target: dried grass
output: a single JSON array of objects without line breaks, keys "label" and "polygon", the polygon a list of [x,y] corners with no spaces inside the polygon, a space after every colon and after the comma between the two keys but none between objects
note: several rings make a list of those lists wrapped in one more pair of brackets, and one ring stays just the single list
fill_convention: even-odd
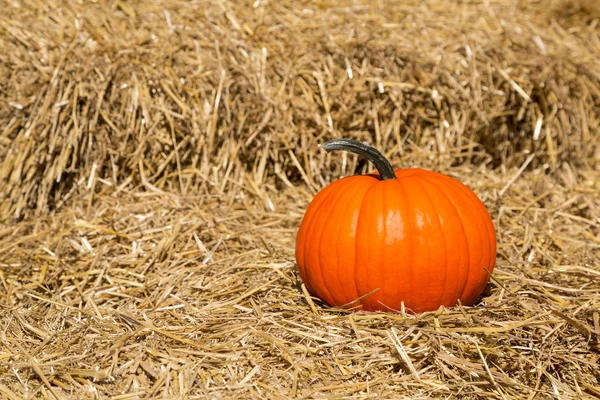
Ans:
[{"label": "dried grass", "polygon": [[[58,1],[5,3],[0,21],[0,304],[0,397],[7,398],[391,398],[600,398],[600,60],[600,7],[583,1],[511,2],[303,2],[209,3],[166,1],[79,4]],[[309,296],[299,280],[293,258],[295,231],[312,195],[330,181],[371,167],[347,154],[325,155],[316,145],[335,136],[358,138],[382,148],[396,167],[416,165],[450,174],[469,185],[486,203],[497,225],[498,262],[488,289],[477,305],[415,315],[350,312],[329,308]]]}]

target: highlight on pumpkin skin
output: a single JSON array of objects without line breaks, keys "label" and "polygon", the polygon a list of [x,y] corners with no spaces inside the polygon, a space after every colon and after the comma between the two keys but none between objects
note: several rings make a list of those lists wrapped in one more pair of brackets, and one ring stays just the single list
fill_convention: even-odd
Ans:
[{"label": "highlight on pumpkin skin", "polygon": [[[483,202],[466,186],[459,181],[441,173],[415,168],[394,170],[389,162],[380,152],[358,141],[346,139],[335,139],[320,146],[327,151],[343,150],[362,155],[375,164],[380,174],[388,178],[375,180],[369,179],[374,174],[350,176],[332,183],[321,190],[310,203],[299,228],[296,244],[296,258],[301,278],[310,292],[331,306],[349,308],[355,310],[393,312],[405,307],[407,311],[415,313],[435,310],[442,306],[451,307],[457,304],[470,305],[480,296],[488,282],[496,261],[496,237],[492,220]],[[394,179],[389,178],[390,170],[394,175]]]}]

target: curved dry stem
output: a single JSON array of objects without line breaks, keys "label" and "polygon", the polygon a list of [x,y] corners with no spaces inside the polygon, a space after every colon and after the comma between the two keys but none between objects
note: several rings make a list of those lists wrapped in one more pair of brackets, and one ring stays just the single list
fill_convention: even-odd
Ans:
[{"label": "curved dry stem", "polygon": [[393,168],[390,163],[378,150],[359,141],[352,139],[340,138],[342,139],[332,139],[320,146],[328,152],[335,150],[342,150],[351,152],[362,156],[366,158],[374,164],[379,173],[381,180],[392,179],[397,179]]}]

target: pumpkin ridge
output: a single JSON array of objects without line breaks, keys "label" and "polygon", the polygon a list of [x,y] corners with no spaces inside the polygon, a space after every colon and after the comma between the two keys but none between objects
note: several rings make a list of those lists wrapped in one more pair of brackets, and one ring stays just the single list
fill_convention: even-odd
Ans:
[{"label": "pumpkin ridge", "polygon": [[[494,261],[492,265],[492,269],[495,263],[496,255],[496,234],[491,216],[484,202],[465,185],[461,183],[461,188],[464,194],[468,195],[471,198],[472,202],[477,204],[477,206],[485,211],[489,217],[489,222],[486,218],[482,218],[480,213],[479,215],[482,220],[485,230],[484,236],[485,236],[489,245],[490,255],[489,259],[486,265],[490,265],[490,262]],[[474,197],[470,195],[471,193],[475,195]],[[492,270],[488,271],[491,273]]]},{"label": "pumpkin ridge", "polygon": [[[482,268],[489,266],[492,261],[495,261],[496,253],[495,255],[494,247],[491,241],[489,233],[487,219],[483,217],[481,212],[475,213],[478,223],[476,224],[478,232],[482,239],[482,248],[484,243],[487,243],[488,247],[486,250],[487,256],[483,253],[477,268]],[[470,202],[474,206],[485,212],[489,215],[488,211],[481,199],[465,185],[461,183],[459,193],[462,192],[463,198]],[[480,225],[485,226],[485,232],[482,231]]]},{"label": "pumpkin ridge", "polygon": [[[471,253],[469,245],[469,240],[463,219],[454,202],[448,194],[441,188],[438,186],[446,186],[446,188],[452,190],[452,186],[440,184],[444,177],[441,173],[436,176],[425,177],[425,180],[441,194],[454,212],[453,216],[460,221],[463,235],[464,236],[467,249],[467,262],[470,269],[471,261]],[[467,284],[470,274],[470,270],[468,270],[463,283],[459,282],[457,279],[453,293],[454,303],[458,298],[459,300]],[[463,258],[460,252],[458,252],[459,260],[455,269],[460,270]]]},{"label": "pumpkin ridge", "polygon": [[[381,194],[377,196],[381,205],[380,207],[382,220],[382,238],[387,238],[387,226],[385,216],[386,205],[385,196],[387,189],[381,184],[379,189]],[[381,268],[376,268],[377,274],[376,279],[379,284],[381,293],[387,293],[386,287],[389,282],[383,278],[384,274]],[[379,250],[379,254],[383,254],[385,246],[385,240],[377,240],[377,250]],[[389,307],[388,305],[384,304],[380,300],[377,302],[385,307]]]},{"label": "pumpkin ridge", "polygon": [[[456,206],[445,191],[438,187],[437,182],[431,177],[424,177],[424,180],[429,183],[431,187],[435,189],[445,200],[448,205],[449,205],[449,209],[453,212],[452,216],[456,219],[460,221],[461,225],[461,230],[464,237],[467,249],[467,262],[470,263],[470,256],[468,244],[468,239],[466,235],[466,230],[460,214]],[[457,278],[454,288],[452,292],[453,301],[456,302],[456,300],[460,298],[460,294],[461,294],[467,282],[468,275],[467,273],[463,285]],[[463,259],[461,252],[459,250],[458,255],[458,260],[455,266],[456,270],[460,270]],[[459,274],[455,271],[454,272],[458,276]]]},{"label": "pumpkin ridge", "polygon": [[[345,197],[346,203],[342,215],[344,216],[348,211],[354,197],[362,189],[361,185],[357,183],[356,185],[351,185],[357,189],[352,193]],[[339,246],[336,246],[335,250],[336,256],[336,273],[338,285],[342,283],[339,275],[340,269],[338,263],[340,251]],[[351,303],[353,299],[348,300],[345,296],[341,303],[346,304]],[[339,237],[341,230],[341,224],[340,224],[337,231],[335,236]],[[356,288],[356,284],[354,292],[357,298],[359,297]],[[356,265],[352,268],[355,269]]]},{"label": "pumpkin ridge", "polygon": [[[381,204],[381,215],[383,223],[382,224],[382,237],[384,240],[377,240],[377,249],[379,250],[379,254],[383,254],[386,245],[385,240],[387,237],[388,233],[386,215],[385,210],[388,210],[386,199],[386,195],[389,190],[384,185],[380,185],[381,194],[377,196]],[[378,275],[377,276],[377,282],[379,282],[381,293],[387,293],[387,288],[389,285],[389,280],[384,278],[385,274],[384,270],[380,268],[377,268]],[[385,307],[389,309],[395,309],[387,304],[382,303],[380,299],[378,303]]]},{"label": "pumpkin ridge", "polygon": [[332,192],[326,187],[323,191],[319,192],[309,207],[302,223],[298,237],[296,246],[300,245],[300,249],[299,253],[302,253],[302,266],[299,265],[301,279],[303,274],[306,279],[303,279],[306,287],[311,293],[315,294],[314,286],[312,280],[309,276],[310,268],[307,268],[308,260],[307,254],[310,241],[306,239],[310,237],[310,234],[319,219],[315,219],[315,215],[319,213],[320,206],[331,196]]},{"label": "pumpkin ridge", "polygon": [[[414,243],[412,236],[412,234],[408,234],[407,236],[409,243],[408,247],[410,251],[409,250],[410,257],[407,258],[410,260],[410,265],[408,269],[409,273],[409,283],[410,289],[408,292],[408,299],[404,303],[405,307],[412,304],[412,300],[414,288],[414,264],[413,260],[414,248],[413,249]],[[402,193],[402,197],[405,201],[402,202],[402,206],[404,209],[404,215],[408,216],[408,230],[410,233],[413,229],[413,221],[412,214],[408,206],[410,196],[407,196],[406,189],[403,180],[398,179],[399,186]]]},{"label": "pumpkin ridge", "polygon": [[[315,232],[322,218],[320,209],[321,205],[326,204],[326,201],[330,199],[334,195],[338,193],[334,191],[329,190],[318,205],[320,207],[315,207],[315,212],[312,216],[307,229],[306,236],[310,238],[318,233],[320,235],[321,228],[319,231]],[[322,285],[317,279],[319,275],[323,279],[320,266],[319,254],[317,253],[316,257],[318,266],[317,268],[313,265],[306,269],[307,273],[307,281],[310,282],[313,289],[314,294],[320,297],[324,283]],[[309,258],[306,253],[310,254],[313,249],[310,243],[314,243],[309,240],[309,244],[304,244],[304,255],[305,265],[309,263]],[[316,268],[320,272],[317,274],[315,270]]]},{"label": "pumpkin ridge", "polygon": [[363,308],[363,303],[362,299],[357,301],[362,295],[359,292],[357,283],[358,281],[357,275],[358,267],[358,248],[357,250],[358,242],[357,238],[358,230],[358,225],[360,221],[361,212],[364,205],[365,199],[367,194],[371,187],[369,187],[364,193],[358,208],[358,215],[355,234],[354,239],[354,276],[352,280],[354,287],[355,292],[357,295],[357,299],[353,299],[350,303],[356,300],[356,304],[355,306]]},{"label": "pumpkin ridge", "polygon": [[[481,202],[478,198],[468,187],[464,186],[457,181],[460,185],[452,185],[454,191],[461,201],[475,209],[479,209],[481,206],[478,202]],[[480,253],[479,260],[475,260],[473,263],[469,263],[469,273],[467,281],[461,297],[461,301],[465,294],[464,292],[470,285],[473,280],[476,279],[479,273],[478,269],[483,267],[482,263],[486,258],[484,249]],[[474,229],[479,237],[480,241],[480,245],[483,249],[485,240],[480,227],[482,221],[478,212],[474,212]],[[450,185],[449,181],[440,180],[446,185]],[[468,192],[465,188],[470,190]],[[474,195],[476,199],[473,198]],[[489,256],[488,261],[489,263]]]},{"label": "pumpkin ridge", "polygon": [[[387,227],[387,212],[389,212],[391,208],[389,205],[388,197],[391,196],[389,192],[395,188],[395,184],[391,188],[383,191],[383,195],[381,196],[383,205],[382,209],[384,218],[384,222],[383,226],[385,231],[384,232],[384,236],[386,239],[388,234]],[[395,280],[387,279],[383,279],[379,278],[382,283],[382,291],[388,294],[388,289],[391,283],[393,284]],[[380,301],[378,302],[388,309],[391,310],[397,311],[397,307],[395,304],[391,305],[385,304]],[[394,295],[390,296],[393,299],[398,298],[398,291],[396,288]],[[396,285],[392,285],[395,287]]]},{"label": "pumpkin ridge", "polygon": [[[437,303],[442,304],[447,290],[446,284],[448,279],[448,268],[449,270],[448,261],[448,257],[447,238],[442,225],[440,221],[440,215],[435,203],[429,193],[426,187],[420,179],[414,179],[417,183],[422,189],[425,195],[428,199],[431,205],[431,208],[436,212],[437,216],[437,224],[439,228],[440,233],[443,239],[444,246],[445,270],[444,280],[442,286],[442,291],[440,301]],[[430,182],[425,180],[428,184]]]},{"label": "pumpkin ridge", "polygon": [[336,204],[339,200],[346,192],[347,187],[352,183],[352,179],[347,179],[344,186],[341,185],[334,194],[336,195],[331,202],[329,209],[324,211],[320,219],[325,222],[320,227],[318,234],[318,238],[315,242],[319,244],[316,249],[318,263],[317,263],[319,274],[323,283],[322,287],[328,294],[331,300],[330,304],[333,305],[337,303],[334,294],[335,291],[332,291],[324,274],[324,270],[322,264],[322,252],[327,251],[324,247],[321,238],[323,236],[323,232],[327,229],[331,213],[335,211],[337,204]]},{"label": "pumpkin ridge", "polygon": [[[457,206],[448,194],[443,190],[439,189],[440,193],[445,197],[454,210],[457,218],[461,225],[464,238],[465,238],[467,257],[468,270],[464,281],[457,284],[460,288],[456,293],[456,298],[458,299],[462,298],[465,289],[470,276],[471,266],[470,258],[471,260],[471,255],[469,243],[469,239],[467,233],[463,220]],[[433,185],[437,187],[438,182],[437,182],[430,177],[424,177],[424,179],[428,181]],[[461,264],[459,261],[458,268],[460,269]],[[448,189],[448,185],[443,185],[447,187]]]},{"label": "pumpkin ridge", "polygon": [[364,302],[367,301],[372,301],[367,297],[361,297],[368,294],[368,291],[363,293],[359,290],[358,285],[359,280],[357,274],[359,270],[359,266],[358,257],[359,253],[358,248],[359,243],[358,236],[358,228],[361,220],[361,216],[365,214],[363,210],[365,206],[365,201],[368,197],[370,191],[381,181],[375,181],[365,192],[360,204],[359,211],[359,216],[357,222],[357,231],[354,244],[355,250],[355,259],[354,263],[355,267],[354,272],[354,277],[353,281],[355,286],[356,293],[358,294],[358,298],[362,299],[356,304],[362,306],[363,310],[365,305]]}]

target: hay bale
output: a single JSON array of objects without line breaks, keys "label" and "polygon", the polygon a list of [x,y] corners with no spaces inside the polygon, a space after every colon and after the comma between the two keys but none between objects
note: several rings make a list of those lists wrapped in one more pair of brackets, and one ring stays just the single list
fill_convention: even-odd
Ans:
[{"label": "hay bale", "polygon": [[[454,9],[443,2],[378,4],[299,4],[291,2],[206,5],[181,1],[117,3],[113,7],[46,2],[42,8],[28,3],[7,7],[0,40],[3,101],[0,153],[0,201],[3,219],[52,210],[92,174],[119,186],[126,182],[133,184],[174,185],[181,191],[181,175],[209,176],[221,159],[239,159],[234,168],[255,174],[260,154],[268,153],[260,169],[261,180],[281,182],[276,171],[293,184],[304,183],[317,188],[323,162],[315,153],[316,145],[328,138],[346,136],[373,143],[396,158],[417,148],[453,162],[491,163],[492,167],[521,165],[528,151],[538,154],[531,167],[548,164],[551,173],[565,161],[596,165],[600,152],[598,137],[600,71],[597,43],[587,38],[596,33],[597,10],[559,1],[522,4],[518,7],[502,3],[459,3]],[[287,154],[292,148],[304,172]],[[180,181],[163,178],[176,170]]]}]

